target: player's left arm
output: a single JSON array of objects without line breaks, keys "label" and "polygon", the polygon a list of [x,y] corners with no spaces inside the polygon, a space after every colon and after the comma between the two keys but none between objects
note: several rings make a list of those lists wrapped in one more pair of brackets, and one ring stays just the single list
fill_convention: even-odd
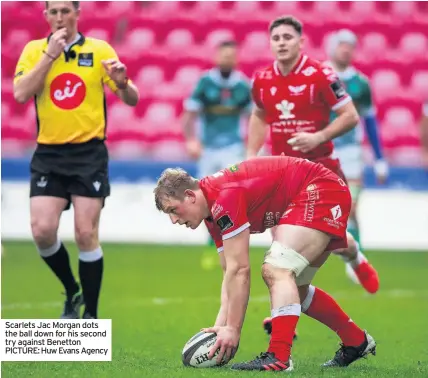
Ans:
[{"label": "player's left arm", "polygon": [[352,129],[358,124],[359,118],[358,113],[350,97],[345,90],[342,83],[331,68],[325,67],[319,75],[320,79],[317,84],[320,100],[328,107],[336,113],[337,117],[329,124],[325,128],[314,133],[304,132],[297,132],[287,142],[293,146],[293,150],[297,150],[306,153],[314,149],[321,144],[328,142],[339,136],[344,134]]},{"label": "player's left arm", "polygon": [[378,124],[375,109],[373,105],[371,90],[369,83],[366,79],[363,83],[364,87],[363,95],[361,101],[361,105],[360,116],[363,118],[367,136],[373,150],[375,158],[374,170],[377,177],[380,182],[384,182],[388,175],[388,165],[383,155],[381,144],[378,131]]},{"label": "player's left arm", "polygon": [[126,104],[132,106],[136,106],[139,100],[139,92],[137,88],[128,77],[126,65],[120,61],[114,49],[107,43],[103,47],[103,58],[101,62],[103,67],[102,78],[103,83],[108,85],[111,90]]},{"label": "player's left arm", "polygon": [[423,113],[422,118],[420,123],[421,133],[422,155],[423,160],[423,164],[428,168],[428,102],[423,105]]}]

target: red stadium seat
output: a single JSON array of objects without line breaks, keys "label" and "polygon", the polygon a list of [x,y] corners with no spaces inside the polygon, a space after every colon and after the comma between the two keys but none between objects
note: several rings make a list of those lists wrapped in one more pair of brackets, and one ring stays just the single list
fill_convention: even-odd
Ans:
[{"label": "red stadium seat", "polygon": [[400,43],[398,47],[400,56],[400,58],[405,57],[407,61],[411,61],[425,58],[428,48],[428,39],[426,34],[418,33],[407,33],[402,36]]},{"label": "red stadium seat", "polygon": [[418,99],[422,102],[423,101],[428,101],[428,70],[423,70],[425,71],[418,71],[414,72],[411,79],[410,88],[410,92]]},{"label": "red stadium seat", "polygon": [[142,68],[138,73],[135,79],[135,83],[138,87],[144,89],[139,93],[143,97],[149,97],[152,95],[153,91],[157,86],[161,86],[165,79],[164,70],[160,67],[156,65],[150,65]]},{"label": "red stadium seat", "polygon": [[167,36],[163,46],[167,55],[174,54],[175,58],[188,55],[189,50],[191,49],[194,44],[194,40],[193,35],[188,29],[173,29]]},{"label": "red stadium seat", "polygon": [[399,75],[395,71],[389,70],[379,70],[373,73],[371,80],[372,87],[375,95],[376,100],[380,102],[384,101],[389,98],[397,96],[397,93],[400,93],[401,86],[400,79]]}]

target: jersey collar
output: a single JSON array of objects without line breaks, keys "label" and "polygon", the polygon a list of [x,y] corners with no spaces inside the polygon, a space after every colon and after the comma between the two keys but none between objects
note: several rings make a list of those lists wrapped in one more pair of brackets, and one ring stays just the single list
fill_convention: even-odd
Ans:
[{"label": "jersey collar", "polygon": [[[73,42],[66,46],[66,50],[75,45],[79,45],[82,46],[85,42],[86,38],[85,37],[82,33],[78,32],[76,38]],[[49,43],[49,41],[53,33],[50,33],[48,37],[47,38],[47,43]]]},{"label": "jersey collar", "polygon": [[[308,58],[306,54],[301,54],[300,58],[290,72],[290,73],[293,72],[294,74],[298,74],[304,66]],[[279,69],[277,60],[275,60],[273,65],[274,71],[277,76],[283,76]]]},{"label": "jersey collar", "polygon": [[220,86],[228,88],[232,88],[234,86],[241,80],[241,76],[240,72],[235,70],[231,72],[230,76],[226,79],[221,76],[220,70],[216,67],[215,67],[210,70],[209,71],[209,75],[212,80]]}]

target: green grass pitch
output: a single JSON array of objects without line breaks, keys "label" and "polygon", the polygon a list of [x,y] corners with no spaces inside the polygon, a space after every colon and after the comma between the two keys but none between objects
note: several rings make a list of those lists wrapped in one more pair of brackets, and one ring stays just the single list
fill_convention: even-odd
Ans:
[{"label": "green grass pitch", "polygon": [[[221,275],[215,251],[207,247],[132,245],[104,244],[105,271],[100,304],[100,317],[113,319],[113,339],[112,362],[53,362],[3,363],[1,370],[4,377],[61,377],[65,378],[106,377],[230,377],[234,376],[251,377],[272,374],[268,372],[249,373],[229,371],[228,367],[209,369],[183,368],[181,361],[181,351],[185,342],[201,328],[212,325],[218,310]],[[427,284],[428,260],[427,253],[367,253],[378,270],[381,278],[381,290],[376,296],[370,296],[346,278],[342,261],[333,255],[316,277],[315,284],[333,294],[355,322],[368,330],[378,343],[377,356],[362,360],[346,369],[338,370],[324,370],[319,366],[334,355],[339,341],[336,335],[324,326],[303,315],[298,325],[299,339],[293,348],[294,371],[292,377],[398,377],[403,378],[428,377],[428,288]],[[62,288],[41,260],[31,243],[10,243],[4,243],[5,254],[2,258],[2,318],[57,318],[62,310]],[[260,266],[263,256],[263,249],[253,249],[251,253],[252,267],[252,281],[251,298],[241,338],[240,349],[234,360],[241,361],[252,358],[267,348],[268,340],[261,327],[262,319],[269,314],[269,304],[266,290],[260,275]],[[68,244],[75,272],[77,272],[77,253],[73,244]]]}]

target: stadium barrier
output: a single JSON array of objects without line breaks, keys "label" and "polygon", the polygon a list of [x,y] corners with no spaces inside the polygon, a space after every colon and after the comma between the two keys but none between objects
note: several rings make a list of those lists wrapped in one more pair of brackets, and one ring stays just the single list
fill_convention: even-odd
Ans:
[{"label": "stadium barrier", "polygon": [[[155,179],[166,166],[182,166],[194,174],[195,167],[190,163],[157,164],[141,162],[112,162],[110,173],[112,181],[112,195],[108,198],[102,215],[100,227],[100,239],[105,242],[171,244],[205,244],[207,239],[205,227],[192,230],[171,224],[169,218],[155,209],[153,193]],[[366,175],[367,188],[362,194],[359,209],[362,243],[367,249],[394,250],[413,250],[428,251],[428,178],[428,174],[420,169],[406,173],[407,182],[403,179],[396,181],[397,170],[392,175],[387,189],[376,189],[370,183],[372,172],[368,171]],[[2,223],[1,231],[2,239],[17,240],[31,240],[29,204],[29,189],[28,180],[28,161],[9,160],[5,159],[2,163]],[[62,240],[73,240],[73,209],[63,213],[59,232]],[[270,242],[270,232],[252,236],[252,245],[268,246]]]}]

